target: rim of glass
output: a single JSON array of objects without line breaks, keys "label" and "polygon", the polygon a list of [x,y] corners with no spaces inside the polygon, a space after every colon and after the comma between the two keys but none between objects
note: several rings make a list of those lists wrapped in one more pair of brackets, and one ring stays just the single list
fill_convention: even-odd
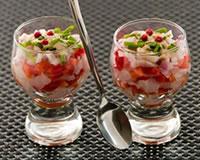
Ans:
[{"label": "rim of glass", "polygon": [[[35,51],[33,49],[29,49],[25,47],[24,47],[21,45],[20,44],[17,39],[17,35],[18,31],[24,27],[25,26],[29,24],[40,20],[41,19],[56,18],[62,19],[68,21],[72,21],[72,24],[74,24],[74,20],[72,18],[65,16],[41,16],[39,17],[33,18],[26,21],[19,25],[15,30],[13,36],[14,42],[17,46],[21,48],[25,51],[33,52],[42,53],[48,54],[48,52],[52,52],[51,53],[56,51]],[[68,49],[66,48],[64,49],[55,50],[57,51],[55,52],[61,52],[62,51]],[[68,47],[69,48],[72,48],[70,47],[72,46]]]},{"label": "rim of glass", "polygon": [[[130,21],[122,25],[114,32],[113,39],[114,43],[120,50],[124,50],[128,52],[133,53],[136,55],[139,54],[135,51],[133,51],[128,49],[124,47],[119,43],[118,44],[117,36],[120,30],[124,29],[125,28],[131,24],[142,22],[151,22],[149,21],[156,22],[161,22],[161,23],[170,25],[176,27],[183,35],[183,39],[186,39],[186,33],[184,29],[180,26],[174,22],[173,22],[169,20],[158,18],[140,18],[142,19],[138,19],[131,21]],[[173,49],[169,49],[169,53],[171,51],[173,51]],[[140,54],[140,56],[143,55],[148,56],[145,54]],[[147,55],[150,56],[155,56],[153,55]]]}]

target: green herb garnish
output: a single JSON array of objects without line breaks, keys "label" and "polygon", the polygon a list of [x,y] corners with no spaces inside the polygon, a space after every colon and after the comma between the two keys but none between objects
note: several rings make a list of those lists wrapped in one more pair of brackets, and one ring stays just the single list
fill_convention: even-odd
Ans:
[{"label": "green herb garnish", "polygon": [[[35,46],[39,47],[42,51],[53,51],[57,49],[57,48],[53,46],[59,42],[61,42],[64,47],[67,47],[73,45],[75,49],[76,48],[81,48],[82,46],[71,34],[73,33],[71,33],[75,28],[75,26],[74,25],[70,25],[64,30],[62,30],[62,29],[58,27],[54,28],[54,33],[55,33],[59,34],[57,38],[49,39],[47,44],[46,45],[41,42],[45,37],[41,35],[40,37],[33,39],[35,40],[30,40],[26,42],[19,44],[23,47],[27,47],[30,46],[34,47]],[[30,55],[29,57],[31,57]]]},{"label": "green herb garnish", "polygon": [[174,45],[176,44],[171,43],[173,44],[170,44],[167,48],[167,49],[171,49],[177,46]]},{"label": "green herb garnish", "polygon": [[61,35],[62,38],[67,40],[68,39],[68,35],[69,37],[71,33],[75,28],[75,26],[73,25],[68,26],[62,33],[62,37]]},{"label": "green herb garnish", "polygon": [[37,39],[40,40],[42,40],[46,37],[42,36],[41,36]]},{"label": "green herb garnish", "polygon": [[130,33],[129,34],[125,34],[123,37],[123,38],[127,38],[134,37],[138,39],[141,35],[140,34]]},{"label": "green herb garnish", "polygon": [[162,49],[160,44],[159,44],[155,42],[151,42],[150,44],[149,42],[149,46],[150,50],[156,53],[158,54],[156,55],[160,55],[160,50]]},{"label": "green herb garnish", "polygon": [[136,34],[132,33],[128,33],[130,34],[126,34],[122,37],[127,38],[132,37],[136,37]]},{"label": "green herb garnish", "polygon": [[30,41],[28,41],[20,44],[22,45],[20,46],[27,47],[32,45],[32,42]]},{"label": "green herb garnish", "polygon": [[77,42],[75,38],[71,36],[68,36],[67,39],[67,45],[73,45]]},{"label": "green herb garnish", "polygon": [[82,48],[83,48],[82,44],[78,43],[76,46],[77,49]]},{"label": "green herb garnish", "polygon": [[58,33],[62,33],[62,32],[61,28],[57,27],[54,29],[54,32],[60,34]]},{"label": "green herb garnish", "polygon": [[62,42],[60,38],[56,38],[50,41],[50,46],[54,46],[56,43],[61,42]]},{"label": "green herb garnish", "polygon": [[175,52],[179,49],[178,48],[175,44],[170,44],[167,49],[171,50],[171,51]]},{"label": "green herb garnish", "polygon": [[135,43],[131,42],[124,42],[124,45],[129,49],[133,50],[137,48],[139,46]]},{"label": "green herb garnish", "polygon": [[63,64],[65,64],[66,60],[66,58],[65,54],[60,54],[60,58],[59,56],[60,60],[60,62]]},{"label": "green herb garnish", "polygon": [[155,42],[151,42],[150,44],[149,42],[149,46],[152,50],[153,49],[156,47],[157,43]]},{"label": "green herb garnish", "polygon": [[70,25],[62,32],[64,33],[68,32],[68,33],[72,32],[75,28],[75,26],[74,25]]},{"label": "green herb garnish", "polygon": [[138,47],[142,48],[145,44],[145,42],[143,41],[138,41],[137,44]]},{"label": "green herb garnish", "polygon": [[163,28],[159,28],[154,31],[160,33],[164,33],[168,32],[168,29],[165,27],[161,27]]},{"label": "green herb garnish", "polygon": [[155,53],[160,52],[161,48],[162,47],[158,44],[157,44],[153,51],[153,52],[157,52]]},{"label": "green herb garnish", "polygon": [[43,48],[43,45],[39,42],[32,42],[32,46],[36,46],[40,48]]},{"label": "green herb garnish", "polygon": [[64,35],[69,35],[75,28],[75,26],[73,25],[71,25],[67,27],[62,33]]}]

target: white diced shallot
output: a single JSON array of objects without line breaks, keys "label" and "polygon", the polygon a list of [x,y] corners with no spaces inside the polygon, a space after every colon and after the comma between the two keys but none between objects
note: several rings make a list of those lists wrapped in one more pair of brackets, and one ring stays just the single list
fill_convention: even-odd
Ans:
[{"label": "white diced shallot", "polygon": [[39,75],[31,79],[30,78],[30,83],[32,86],[38,88],[36,89],[41,89],[45,86],[51,82],[51,78],[50,80],[46,75],[42,73],[42,74]]}]

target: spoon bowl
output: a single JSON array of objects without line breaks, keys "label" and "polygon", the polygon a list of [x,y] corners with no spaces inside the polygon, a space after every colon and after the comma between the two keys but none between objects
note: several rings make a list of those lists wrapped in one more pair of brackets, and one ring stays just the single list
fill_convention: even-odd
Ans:
[{"label": "spoon bowl", "polygon": [[107,141],[112,145],[117,148],[121,149],[125,149],[129,147],[132,141],[132,136],[131,127],[128,119],[126,115],[122,110],[121,107],[113,103],[109,102],[106,98],[107,97],[102,96],[101,102],[97,113],[97,124],[102,134]]}]

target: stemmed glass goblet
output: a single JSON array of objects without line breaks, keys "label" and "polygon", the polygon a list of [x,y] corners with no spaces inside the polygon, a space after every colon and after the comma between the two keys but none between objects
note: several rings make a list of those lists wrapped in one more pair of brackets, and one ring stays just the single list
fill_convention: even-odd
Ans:
[{"label": "stemmed glass goblet", "polygon": [[110,57],[110,61],[113,81],[122,93],[124,93],[129,99],[131,105],[127,113],[132,127],[132,133],[133,141],[140,142],[146,144],[160,144],[172,140],[179,134],[180,126],[180,118],[178,113],[172,102],[174,95],[186,84],[191,67],[190,60],[189,50],[186,37],[186,34],[183,28],[173,22],[166,20],[154,18],[146,18],[128,22],[118,28],[114,34],[113,44]]},{"label": "stemmed glass goblet", "polygon": [[22,24],[15,30],[14,35],[11,65],[13,75],[16,81],[32,99],[32,105],[26,118],[25,126],[28,137],[35,142],[40,144],[53,146],[66,144],[74,141],[80,135],[82,128],[82,119],[77,109],[73,104],[73,97],[76,92],[84,83],[89,73],[89,68],[84,49],[77,31],[73,25],[74,23],[72,19],[66,17],[56,16],[45,16],[29,20]]}]

